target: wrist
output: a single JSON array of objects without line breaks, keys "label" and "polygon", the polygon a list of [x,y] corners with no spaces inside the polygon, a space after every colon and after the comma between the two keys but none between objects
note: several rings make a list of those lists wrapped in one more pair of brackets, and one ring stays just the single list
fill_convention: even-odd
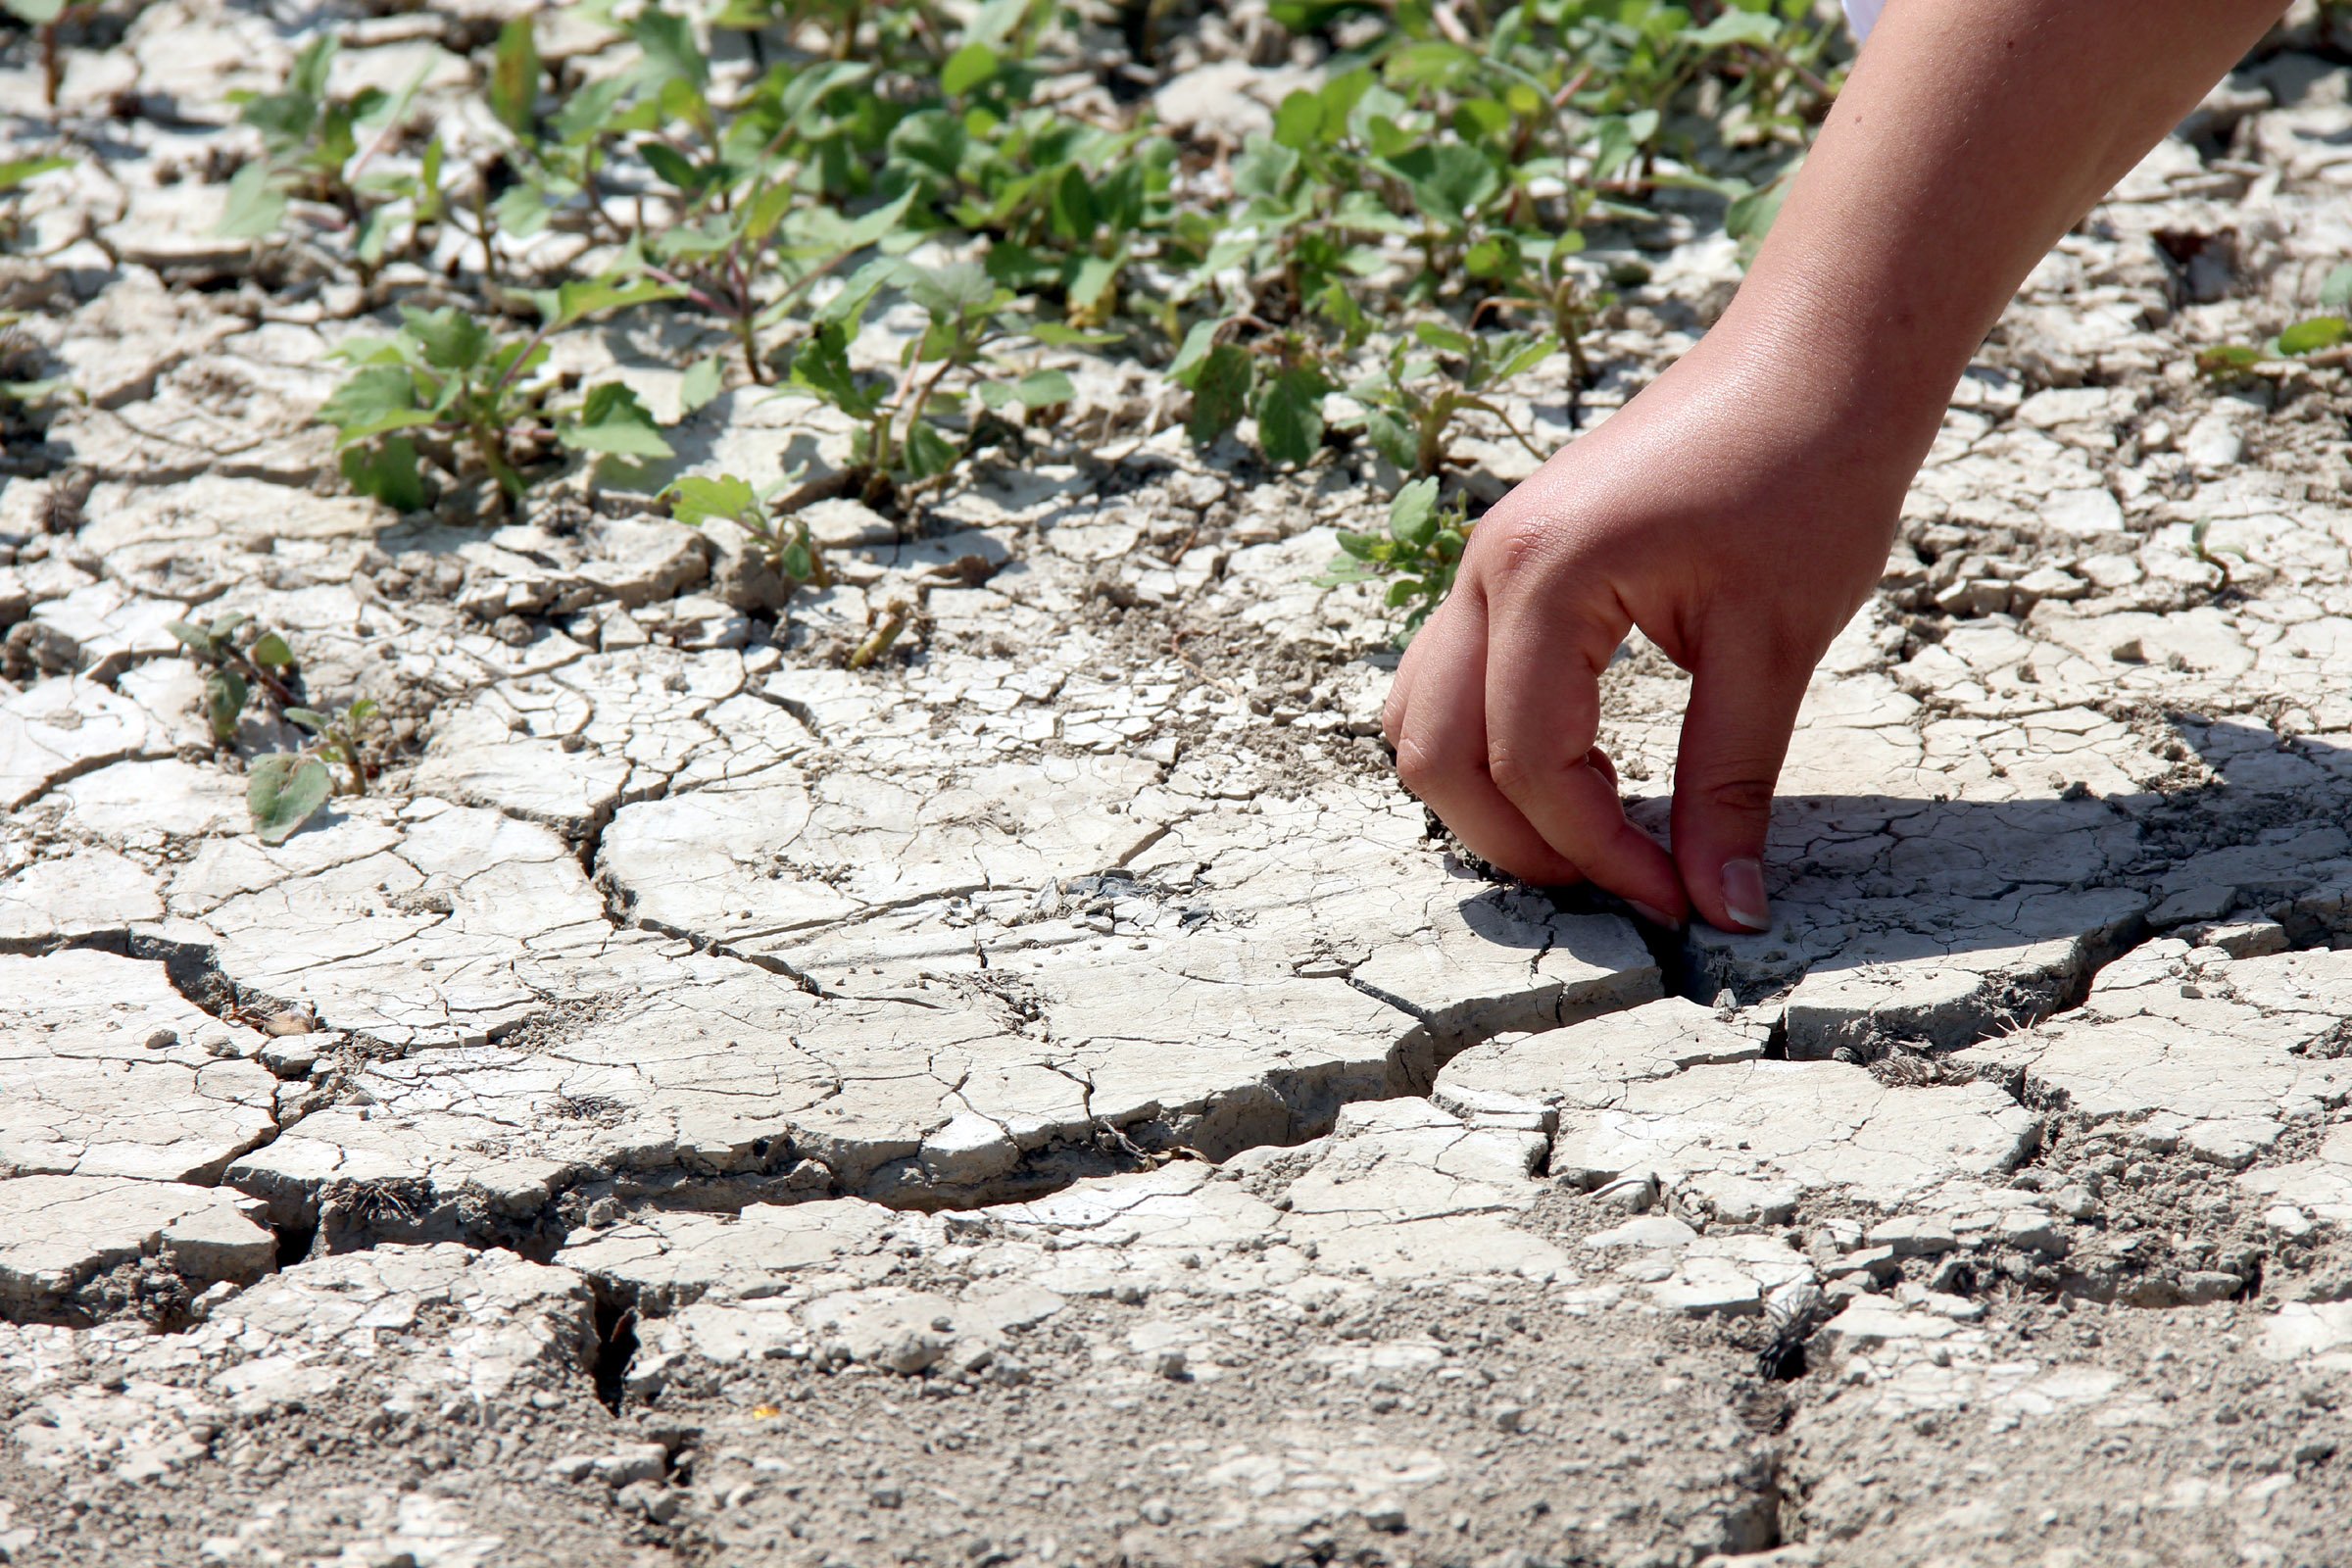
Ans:
[{"label": "wrist", "polygon": [[1865,291],[1803,280],[1752,277],[1700,346],[1716,361],[1719,373],[1767,376],[1780,397],[1800,401],[1825,438],[1836,445],[1885,454],[1909,471],[1924,457],[1941,424],[1954,387],[1969,362],[1980,334],[1953,331],[1948,315],[1926,309],[1910,310]]}]

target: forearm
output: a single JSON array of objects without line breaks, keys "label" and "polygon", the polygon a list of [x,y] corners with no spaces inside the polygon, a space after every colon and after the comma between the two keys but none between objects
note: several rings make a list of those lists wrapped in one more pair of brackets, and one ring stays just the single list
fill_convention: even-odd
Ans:
[{"label": "forearm", "polygon": [[2029,270],[2242,56],[2282,9],[2279,0],[1892,0],[1826,123],[1742,290],[1718,329],[1718,352],[1764,352],[1809,365],[1827,416],[1867,422],[1869,436],[1926,451],[1957,376]]}]

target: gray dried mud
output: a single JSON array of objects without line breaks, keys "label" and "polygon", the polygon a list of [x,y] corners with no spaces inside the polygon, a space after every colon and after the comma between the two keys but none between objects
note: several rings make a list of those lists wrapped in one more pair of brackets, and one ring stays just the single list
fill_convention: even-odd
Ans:
[{"label": "gray dried mud", "polygon": [[[2338,36],[2292,22],[2039,267],[1961,385],[1880,589],[1815,679],[1775,817],[1771,933],[1666,935],[1596,895],[1505,887],[1455,857],[1389,775],[1377,736],[1390,628],[1369,597],[1312,586],[1338,529],[1378,519],[1395,476],[1350,452],[1288,477],[1187,442],[1157,391],[1076,354],[1072,438],[955,487],[906,525],[838,500],[810,512],[837,584],[788,597],[737,537],[676,526],[574,470],[485,526],[421,525],[342,492],[316,410],[369,301],[298,241],[219,242],[204,160],[244,148],[226,94],[276,83],[301,30],[212,0],[147,6],[113,49],[71,49],[54,119],[25,59],[0,69],[12,147],[67,128],[102,153],[24,198],[28,249],[0,283],[73,388],[0,504],[0,1562],[37,1564],[1485,1564],[2351,1563],[2352,1244],[2352,513],[2340,370],[2217,390],[2193,373],[2197,348],[2275,332],[2352,244],[2352,93]],[[279,848],[258,844],[167,620],[236,611],[288,634],[311,692],[385,704],[390,766]],[[1599,418],[1682,350],[1738,279],[1736,250],[1712,225],[1674,216],[1594,250],[1652,269],[1595,337]],[[842,461],[842,431],[808,404],[736,388],[678,427],[679,467],[772,477]],[[1662,827],[1685,679],[1638,639],[1609,672],[1609,744],[1642,817]],[[498,6],[377,18],[346,62],[454,96]],[[631,380],[660,408],[702,340],[676,322],[569,333],[560,363]],[[1284,74],[1219,60],[1160,90],[1171,124],[1246,113]],[[892,657],[856,672],[841,658],[893,604],[913,613]],[[1514,400],[1523,422],[1564,433],[1554,365]],[[1467,484],[1496,495],[1527,462],[1480,439]]]}]

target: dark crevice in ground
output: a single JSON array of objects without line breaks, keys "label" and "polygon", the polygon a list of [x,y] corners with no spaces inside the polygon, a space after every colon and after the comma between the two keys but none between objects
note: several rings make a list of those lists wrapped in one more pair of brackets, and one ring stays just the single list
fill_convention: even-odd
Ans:
[{"label": "dark crevice in ground", "polygon": [[630,1365],[639,1348],[635,1308],[608,1299],[600,1293],[594,1314],[598,1349],[592,1375],[597,1399],[611,1412],[618,1416],[626,1396],[626,1380]]},{"label": "dark crevice in ground", "polygon": [[304,1261],[311,1255],[318,1234],[318,1225],[290,1224],[272,1227],[277,1239],[275,1261],[276,1267],[282,1270]]}]

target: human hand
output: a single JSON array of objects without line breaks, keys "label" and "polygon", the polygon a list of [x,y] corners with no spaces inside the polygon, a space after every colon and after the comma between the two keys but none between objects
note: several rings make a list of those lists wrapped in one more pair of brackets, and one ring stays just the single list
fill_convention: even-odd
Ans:
[{"label": "human hand", "polygon": [[[1934,437],[1952,385],[2031,265],[2263,33],[2279,0],[1957,0],[1888,7],[1852,71],[1732,307],[1692,351],[1606,424],[1573,444],[1492,510],[1473,534],[1452,595],[1421,631],[1398,673],[1384,718],[1404,781],[1482,858],[1540,884],[1589,878],[1671,925],[1696,912],[1729,930],[1768,924],[1760,861],[1774,786],[1810,670],[1879,576],[1906,484]],[[1598,674],[1634,624],[1694,677],[1676,768],[1671,858],[1624,817],[1609,763],[1595,750]]]},{"label": "human hand", "polygon": [[[1806,353],[1715,334],[1606,423],[1567,447],[1493,508],[1474,529],[1453,591],[1410,645],[1383,713],[1402,780],[1482,858],[1539,885],[1592,879],[1662,925],[1680,925],[1691,909],[1726,930],[1768,925],[1761,862],[1774,786],[1812,667],[1880,578],[1905,488],[1939,412],[1854,411],[1841,369],[1812,376]],[[1597,748],[1599,675],[1633,625],[1694,676],[1675,771],[1671,856],[1624,815],[1611,763]]]}]

